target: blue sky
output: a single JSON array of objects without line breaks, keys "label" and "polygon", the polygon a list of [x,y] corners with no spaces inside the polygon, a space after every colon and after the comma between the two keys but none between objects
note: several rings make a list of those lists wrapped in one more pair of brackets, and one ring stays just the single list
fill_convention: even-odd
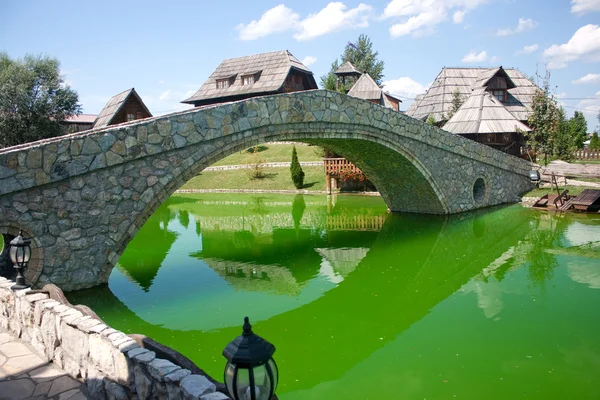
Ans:
[{"label": "blue sky", "polygon": [[444,66],[494,66],[515,67],[529,75],[544,71],[544,65],[549,65],[552,73],[551,81],[569,117],[577,109],[584,110],[590,131],[598,127],[596,116],[600,108],[600,0],[431,0],[355,1],[333,2],[308,0],[300,2],[262,1],[101,1],[20,1],[0,0],[0,50],[14,57],[21,57],[27,53],[44,53],[59,59],[65,79],[79,94],[85,113],[98,113],[111,96],[131,87],[135,88],[155,115],[187,108],[179,102],[197,90],[223,59],[240,56],[285,49],[307,63],[317,78],[328,71],[332,61],[341,54],[346,43],[365,33],[370,37],[381,59],[385,61],[384,80],[388,90],[407,98],[400,109],[405,110],[416,95],[424,91]]}]

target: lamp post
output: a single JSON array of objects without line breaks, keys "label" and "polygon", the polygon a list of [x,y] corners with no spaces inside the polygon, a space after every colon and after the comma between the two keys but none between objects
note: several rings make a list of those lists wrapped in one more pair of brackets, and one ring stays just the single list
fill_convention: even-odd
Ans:
[{"label": "lamp post", "polygon": [[229,343],[223,351],[223,355],[228,361],[225,368],[224,379],[230,396],[235,400],[271,400],[274,395],[278,380],[278,371],[277,366],[271,355],[276,351],[275,346],[259,336],[253,333],[248,317],[244,317],[243,334]]},{"label": "lamp post", "polygon": [[23,274],[23,269],[26,268],[31,256],[31,239],[23,238],[22,231],[19,231],[19,235],[14,239],[10,243],[9,256],[14,267],[17,271],[16,284],[11,287],[13,291],[27,288],[31,286],[26,284],[24,275]]}]

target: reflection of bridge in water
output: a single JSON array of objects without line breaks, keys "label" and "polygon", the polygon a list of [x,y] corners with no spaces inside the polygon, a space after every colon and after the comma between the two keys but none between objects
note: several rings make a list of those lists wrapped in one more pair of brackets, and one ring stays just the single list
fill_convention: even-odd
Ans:
[{"label": "reflection of bridge in water", "polygon": [[[356,253],[358,264],[345,271],[344,281],[334,289],[326,292],[316,300],[254,324],[257,330],[278,345],[278,360],[284,360],[289,369],[300,360],[316,358],[341,361],[334,366],[326,363],[312,365],[312,371],[292,371],[298,380],[287,383],[286,392],[309,389],[321,382],[335,380],[428,314],[432,308],[454,293],[523,238],[530,230],[528,209],[512,208],[499,212],[472,213],[448,218],[444,217],[389,216],[380,232],[367,232],[367,238],[347,244],[347,232],[333,231],[326,235],[311,234],[308,230],[274,229],[272,243],[247,241],[243,249],[230,251],[233,244],[233,232],[203,231],[202,251],[195,254],[225,274],[236,274],[235,265],[252,264],[265,266],[277,264],[286,280],[295,287],[292,277],[298,285],[318,275],[325,254],[335,248],[349,247],[369,249]],[[198,333],[193,331],[175,331],[159,326],[152,325],[135,315],[107,290],[86,303],[102,316],[106,310],[106,322],[119,326],[119,320],[127,320],[130,327],[174,348],[185,354],[203,367],[222,350],[223,343],[239,333],[239,327],[235,326],[202,333],[202,349],[197,349]],[[192,278],[179,283],[179,290],[193,292],[195,284]],[[254,277],[239,278],[260,281],[260,274],[267,269],[260,268]],[[348,256],[340,254],[340,260],[351,261]],[[241,271],[248,275],[253,275],[252,269]],[[235,266],[227,272],[227,264]],[[261,290],[258,285],[251,290]]]}]

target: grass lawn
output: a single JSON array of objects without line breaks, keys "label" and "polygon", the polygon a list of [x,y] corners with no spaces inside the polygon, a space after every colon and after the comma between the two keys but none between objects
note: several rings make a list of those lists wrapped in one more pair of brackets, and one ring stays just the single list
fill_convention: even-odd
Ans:
[{"label": "grass lawn", "polygon": [[572,163],[577,164],[600,164],[600,160],[574,160],[576,161],[572,161]]},{"label": "grass lawn", "polygon": [[[291,157],[293,145],[289,144],[263,144],[258,146],[258,157],[266,162],[291,162]],[[222,165],[231,165],[250,164],[256,161],[256,155],[247,149],[231,155],[219,161],[213,165],[217,166]],[[310,146],[302,144],[297,144],[296,148],[300,162],[315,161],[322,161],[322,157],[317,154],[320,149],[318,146]]]},{"label": "grass lawn", "polygon": [[[552,193],[557,194],[556,188],[542,188],[540,189],[534,189],[524,194],[523,193],[523,197],[541,197],[547,194]],[[560,192],[566,189],[569,189],[568,195],[578,195],[585,189],[598,189],[596,188],[587,187],[579,186],[571,186],[568,185],[564,186],[559,186]]]},{"label": "grass lawn", "polygon": [[[282,168],[265,168],[266,177],[262,179],[257,179],[251,180],[244,170],[214,171],[205,171],[194,177],[184,184],[180,189],[245,189],[268,190],[295,190],[288,167]],[[303,189],[314,190],[326,190],[325,175],[322,165],[314,167],[302,167],[305,174],[304,185]]]}]

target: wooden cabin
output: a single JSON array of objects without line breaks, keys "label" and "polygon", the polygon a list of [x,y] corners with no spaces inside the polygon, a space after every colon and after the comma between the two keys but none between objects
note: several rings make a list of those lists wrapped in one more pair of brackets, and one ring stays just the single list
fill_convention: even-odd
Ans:
[{"label": "wooden cabin", "polygon": [[[533,97],[538,87],[518,70],[498,68],[444,68],[426,93],[418,96],[405,114],[424,121],[431,116],[435,119],[436,125],[447,131],[479,142],[516,156],[520,156],[525,142],[521,131],[530,131],[527,122]],[[453,110],[453,99],[457,92],[463,101],[458,110]]]},{"label": "wooden cabin", "polygon": [[62,123],[66,128],[67,133],[75,133],[84,131],[92,129],[94,123],[98,115],[92,114],[80,114],[71,116],[65,119]]},{"label": "wooden cabin", "polygon": [[317,85],[312,72],[288,51],[283,51],[265,53],[229,59],[223,61],[194,95],[181,103],[192,104],[196,107],[241,100],[259,96],[313,89],[317,89]]},{"label": "wooden cabin", "polygon": [[94,123],[93,128],[96,129],[118,124],[151,117],[152,115],[133,87],[112,97],[104,107]]}]

